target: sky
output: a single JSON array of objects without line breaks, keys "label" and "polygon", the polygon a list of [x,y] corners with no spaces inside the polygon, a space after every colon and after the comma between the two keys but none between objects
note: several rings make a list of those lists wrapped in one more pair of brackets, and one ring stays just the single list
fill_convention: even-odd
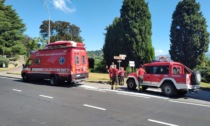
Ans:
[{"label": "sky", "polygon": [[[81,31],[80,36],[84,39],[83,43],[88,51],[92,51],[99,50],[103,48],[106,30],[105,29],[108,25],[112,24],[114,18],[120,16],[120,10],[122,6],[123,0],[6,0],[5,5],[12,5],[12,8],[17,12],[19,16],[23,21],[27,28],[25,34],[31,37],[40,37],[39,28],[43,21],[49,19],[49,17],[46,5],[47,5],[49,9],[50,19],[53,21],[66,21],[76,25],[80,27]],[[170,28],[172,19],[172,15],[175,10],[176,6],[180,0],[145,0],[149,3],[149,8],[152,18],[152,43],[155,50],[155,56],[169,54],[168,50],[170,49],[170,38],[169,40]],[[196,0],[201,5],[201,11],[207,22],[208,28],[206,29],[210,32],[210,12],[209,8],[210,4],[210,0]]]}]

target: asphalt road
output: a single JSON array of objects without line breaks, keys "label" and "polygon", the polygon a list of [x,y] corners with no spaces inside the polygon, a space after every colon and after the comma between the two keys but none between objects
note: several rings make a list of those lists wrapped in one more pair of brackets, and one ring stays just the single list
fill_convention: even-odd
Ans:
[{"label": "asphalt road", "polygon": [[47,81],[39,81],[27,83],[23,83],[20,79],[8,78],[4,78],[0,77],[0,126],[210,126],[210,105],[208,97],[206,95],[202,97],[201,94],[197,94],[199,97],[193,95],[189,95],[184,98],[168,98],[152,92],[142,93],[123,91],[112,91],[108,89],[99,89],[81,84],[77,84],[70,86],[64,84],[60,86],[49,86]]}]

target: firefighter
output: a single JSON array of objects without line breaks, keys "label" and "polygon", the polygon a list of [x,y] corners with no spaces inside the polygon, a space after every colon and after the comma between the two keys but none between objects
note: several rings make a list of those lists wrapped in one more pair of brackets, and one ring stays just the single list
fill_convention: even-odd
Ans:
[{"label": "firefighter", "polygon": [[141,91],[141,86],[143,82],[143,75],[146,73],[141,64],[137,72],[138,82],[139,82],[138,85],[138,91]]},{"label": "firefighter", "polygon": [[116,65],[114,65],[114,68],[112,70],[112,81],[111,88],[113,91],[114,87],[115,85],[115,89],[118,89],[118,68],[117,70]]},{"label": "firefighter", "polygon": [[110,84],[112,84],[112,70],[114,67],[114,65],[110,65],[110,67],[108,71],[109,73],[110,80]]},{"label": "firefighter", "polygon": [[123,67],[120,67],[119,74],[119,85],[124,85],[124,76],[125,72]]}]

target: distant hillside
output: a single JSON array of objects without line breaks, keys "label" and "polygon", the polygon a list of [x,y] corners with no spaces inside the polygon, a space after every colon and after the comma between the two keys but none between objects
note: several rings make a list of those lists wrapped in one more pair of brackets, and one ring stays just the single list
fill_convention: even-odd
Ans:
[{"label": "distant hillside", "polygon": [[[163,55],[155,56],[155,60],[159,60],[158,57],[161,56],[168,57],[169,61],[171,61],[171,57],[170,54],[165,54],[167,55]],[[210,52],[207,52],[206,55],[210,60]]]},{"label": "distant hillside", "polygon": [[155,56],[155,60],[159,60],[159,56],[168,57],[168,61],[171,61],[171,57],[170,54],[165,54],[167,55],[163,55]]},{"label": "distant hillside", "polygon": [[103,58],[103,54],[102,50],[97,50],[95,51],[87,51],[88,55],[89,58],[100,59],[102,60]]}]

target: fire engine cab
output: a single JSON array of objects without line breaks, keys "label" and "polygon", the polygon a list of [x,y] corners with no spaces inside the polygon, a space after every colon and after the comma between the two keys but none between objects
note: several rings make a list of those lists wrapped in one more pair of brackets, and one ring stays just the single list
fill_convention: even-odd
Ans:
[{"label": "fire engine cab", "polygon": [[47,45],[44,49],[40,50],[37,51],[31,54],[25,65],[23,65],[23,69],[21,73],[23,81],[27,81],[33,79],[50,79],[50,83],[51,85],[55,85],[62,81],[67,81],[70,83],[75,82],[82,81],[88,78],[88,58],[87,53],[85,49],[84,44],[80,43],[77,43],[73,41],[57,41]]},{"label": "fire engine cab", "polygon": [[[200,72],[196,70],[194,71],[190,70],[189,68],[182,64],[178,62],[160,61],[157,61],[149,63],[143,65],[144,70],[145,68],[146,73],[143,77],[143,81],[142,88],[143,92],[145,90],[149,87],[161,88],[163,94],[167,96],[185,95],[188,91],[194,91],[200,87],[201,76]],[[139,84],[137,74],[135,73],[131,73],[132,74],[129,74],[126,83],[127,81],[127,87],[132,90],[136,89],[137,85]]]}]

